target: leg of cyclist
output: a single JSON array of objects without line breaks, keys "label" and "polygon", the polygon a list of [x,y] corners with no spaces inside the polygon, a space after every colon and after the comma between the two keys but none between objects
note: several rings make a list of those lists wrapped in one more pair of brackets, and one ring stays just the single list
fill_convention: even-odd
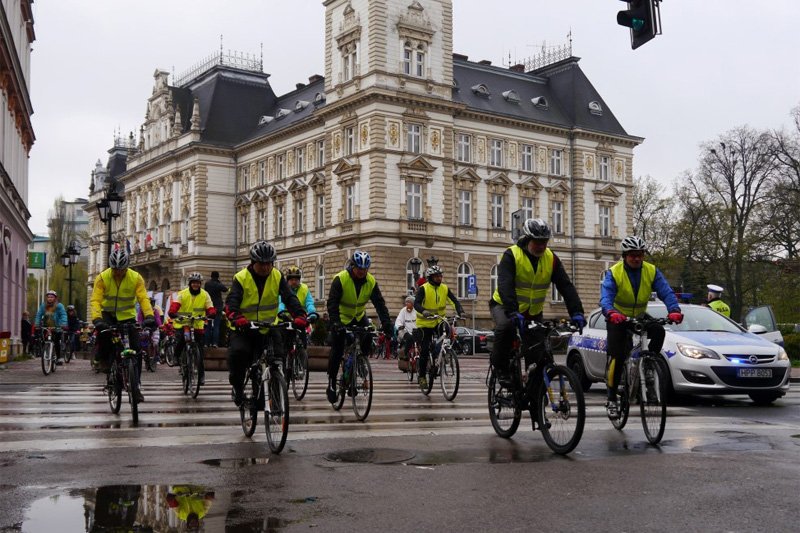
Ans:
[{"label": "leg of cyclist", "polygon": [[231,331],[228,352],[229,383],[231,384],[233,392],[232,394],[234,403],[238,406],[243,402],[243,385],[245,374],[251,363],[256,352],[256,348],[260,346],[260,341],[258,332],[243,331]]},{"label": "leg of cyclist", "polygon": [[175,337],[174,358],[178,363],[179,367],[179,371],[182,372],[182,369],[180,365],[182,354],[185,348],[185,341],[184,334],[182,328],[178,328],[175,333]]},{"label": "leg of cyclist", "polygon": [[141,388],[141,382],[142,360],[141,348],[139,340],[139,332],[136,328],[135,320],[127,321],[122,323],[128,328],[128,335],[130,348],[136,352],[137,372],[139,380],[138,389],[133,393],[136,394],[137,400],[140,404],[145,401]]},{"label": "leg of cyclist", "polygon": [[415,331],[420,331],[421,338],[419,362],[418,383],[421,388],[427,388],[427,373],[428,361],[430,354],[432,341],[435,334],[435,328],[418,327]]},{"label": "leg of cyclist", "polygon": [[627,326],[624,324],[613,324],[607,321],[607,341],[606,345],[607,355],[606,380],[607,392],[607,403],[606,405],[609,416],[617,416],[616,403],[617,398],[616,391],[623,369],[623,364],[627,355]]},{"label": "leg of cyclist", "polygon": [[64,356],[61,349],[62,337],[66,334],[64,330],[60,328],[54,328],[53,333],[53,338],[56,356],[56,364],[61,366],[64,362]]},{"label": "leg of cyclist", "polygon": [[492,302],[490,305],[491,314],[495,324],[494,333],[495,338],[492,351],[490,355],[490,361],[497,373],[500,382],[506,384],[509,382],[510,378],[508,371],[509,361],[509,356],[515,334],[513,321],[507,316],[505,310],[502,306]]},{"label": "leg of cyclist", "polygon": [[[527,330],[525,334],[525,344],[528,348],[524,351],[525,369],[527,370],[532,364],[536,364],[535,379],[538,384],[538,377],[542,375],[541,372],[545,355],[544,345],[545,337],[545,332],[541,330]],[[543,312],[531,317],[531,321],[541,322],[543,319]]]},{"label": "leg of cyclist", "polygon": [[342,328],[331,330],[330,339],[331,347],[328,365],[328,385],[326,389],[326,394],[327,398],[330,403],[335,403],[337,398],[336,391],[336,377],[342,358],[344,349],[345,337],[346,333]]}]

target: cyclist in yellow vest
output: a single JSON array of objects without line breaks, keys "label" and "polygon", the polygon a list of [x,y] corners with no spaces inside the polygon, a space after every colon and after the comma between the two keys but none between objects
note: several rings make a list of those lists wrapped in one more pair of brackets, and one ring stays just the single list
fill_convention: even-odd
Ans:
[{"label": "cyclist in yellow vest", "polygon": [[[542,321],[544,304],[550,293],[552,283],[564,299],[570,319],[580,328],[586,325],[582,303],[575,288],[557,255],[547,245],[551,235],[551,229],[543,219],[526,219],[522,226],[522,235],[517,242],[503,253],[497,270],[498,276],[497,287],[489,303],[491,314],[495,324],[494,333],[495,338],[490,358],[502,384],[508,382],[508,368],[511,346],[516,334],[515,328],[520,326],[527,320]],[[541,333],[533,333],[526,344],[533,348],[525,353],[526,368],[544,356]]]},{"label": "cyclist in yellow vest", "polygon": [[[377,312],[384,332],[387,336],[393,335],[393,323],[376,280],[368,271],[371,265],[371,258],[368,252],[356,250],[350,260],[346,269],[340,272],[334,277],[328,295],[327,308],[330,319],[331,337],[331,348],[328,365],[328,386],[326,390],[327,398],[331,404],[336,402],[336,374],[343,355],[345,338],[344,327],[350,325],[367,327],[369,322],[365,312],[366,302],[371,301]],[[365,336],[362,350],[366,355],[371,352],[372,345],[370,337]]]},{"label": "cyclist in yellow vest", "polygon": [[[667,308],[669,321],[679,324],[683,318],[677,298],[660,270],[650,263],[645,261],[646,245],[644,240],[636,236],[628,236],[623,239],[621,245],[622,259],[608,270],[601,286],[601,309],[607,320],[607,362],[606,379],[608,399],[606,406],[609,418],[617,418],[617,388],[625,359],[628,355],[626,321],[628,317],[640,317],[646,313],[651,294],[654,290]],[[658,354],[661,350],[665,336],[664,328],[658,324],[651,324],[647,330],[649,341],[648,350]]]},{"label": "cyclist in yellow vest", "polygon": [[170,305],[168,315],[173,321],[173,326],[177,329],[175,355],[179,361],[186,344],[182,329],[184,325],[189,325],[193,328],[200,354],[200,364],[198,370],[198,381],[201,386],[205,384],[203,359],[204,355],[203,344],[205,324],[203,320],[196,320],[191,324],[180,316],[192,315],[196,316],[203,314],[212,320],[216,315],[216,309],[208,292],[201,288],[203,277],[200,272],[192,272],[188,277],[188,287],[180,291]]},{"label": "cyclist in yellow vest", "polygon": [[721,293],[725,290],[721,286],[709,284],[707,286],[708,291],[707,296],[707,300],[704,304],[723,316],[730,318],[730,306],[721,300]]},{"label": "cyclist in yellow vest", "polygon": [[205,486],[185,485],[173,485],[166,497],[166,501],[169,508],[173,510],[178,519],[186,523],[187,530],[194,531],[199,529],[203,519],[207,514],[212,505],[215,498],[215,492],[208,490]]},{"label": "cyclist in yellow vest", "polygon": [[228,351],[229,381],[233,389],[233,400],[238,407],[243,400],[242,388],[246,371],[255,357],[259,355],[266,342],[272,342],[275,357],[283,359],[284,355],[283,341],[279,329],[271,329],[265,336],[257,330],[249,329],[250,321],[273,322],[278,316],[279,295],[293,317],[296,328],[307,327],[306,314],[296,295],[292,291],[279,270],[273,267],[278,256],[273,245],[260,239],[252,245],[249,252],[250,264],[235,275],[225,303],[226,314],[230,322],[231,332]]},{"label": "cyclist in yellow vest", "polygon": [[442,283],[443,271],[437,264],[428,268],[425,273],[426,282],[416,291],[414,307],[417,313],[414,333],[420,346],[419,369],[418,385],[424,390],[428,386],[426,370],[432,342],[438,321],[432,318],[433,315],[445,316],[446,307],[449,301],[461,317],[464,313],[463,308],[456,297],[448,287]]},{"label": "cyclist in yellow vest", "polygon": [[[142,364],[138,333],[135,328],[137,311],[134,304],[138,302],[144,319],[142,325],[146,328],[152,329],[156,327],[153,310],[141,275],[129,268],[129,253],[122,248],[111,251],[108,263],[109,267],[96,277],[90,300],[90,319],[99,333],[112,325],[128,325],[128,334],[131,348],[137,352],[137,368],[140,375]],[[111,338],[109,333],[98,335],[98,349],[96,353],[97,363],[101,368],[107,368],[110,362],[111,346]],[[137,390],[138,402],[145,401],[141,390]]]}]

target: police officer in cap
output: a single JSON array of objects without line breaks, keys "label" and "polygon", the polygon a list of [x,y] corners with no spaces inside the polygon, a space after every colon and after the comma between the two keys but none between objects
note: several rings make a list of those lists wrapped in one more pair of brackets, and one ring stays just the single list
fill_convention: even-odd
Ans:
[{"label": "police officer in cap", "polygon": [[716,312],[726,317],[730,318],[730,307],[720,299],[721,293],[724,291],[723,287],[712,284],[707,285],[708,292],[705,304]]}]

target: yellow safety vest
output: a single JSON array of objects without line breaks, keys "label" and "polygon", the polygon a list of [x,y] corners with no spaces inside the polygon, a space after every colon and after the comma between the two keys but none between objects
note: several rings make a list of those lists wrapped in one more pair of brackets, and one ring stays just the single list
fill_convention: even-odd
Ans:
[{"label": "yellow safety vest", "polygon": [[[205,314],[206,309],[213,306],[210,296],[204,289],[200,289],[200,291],[196,296],[192,295],[189,288],[185,288],[178,293],[176,300],[181,304],[178,313],[182,314],[201,315]],[[174,320],[174,325],[179,328],[189,323],[180,317]],[[201,320],[195,320],[192,325],[193,329],[204,329],[204,322]]]},{"label": "yellow safety vest", "polygon": [[627,274],[624,267],[624,261],[621,260],[614,265],[610,269],[617,286],[617,291],[614,303],[614,308],[629,317],[635,317],[645,313],[650,297],[654,280],[656,275],[656,266],[647,262],[642,262],[640,284],[636,296],[633,292],[633,287]]},{"label": "yellow safety vest", "polygon": [[135,299],[136,301],[136,288],[140,275],[132,269],[128,268],[125,275],[118,285],[113,276],[113,269],[109,268],[100,273],[104,287],[103,297],[101,305],[102,312],[110,314],[115,317],[117,321],[132,320],[136,318]]},{"label": "yellow safety vest", "polygon": [[[243,296],[239,311],[246,318],[251,321],[273,321],[277,316],[279,288],[282,275],[278,269],[273,268],[266,280],[260,300],[258,293],[258,288],[252,275],[246,267],[235,275],[234,279],[238,281],[243,289]],[[236,329],[231,322],[230,329]]]},{"label": "yellow safety vest", "polygon": [[[527,313],[531,315],[536,315],[542,312],[544,308],[544,304],[551,282],[554,264],[554,254],[548,247],[538,262],[538,269],[534,272],[532,263],[518,245],[514,245],[510,247],[514,257],[516,267],[515,282],[515,290],[518,303],[518,309],[520,313]],[[495,289],[492,300],[502,305],[499,289]]]},{"label": "yellow safety vest", "polygon": [[729,318],[730,318],[730,307],[724,302],[720,300],[714,300],[708,304],[711,309],[720,314]]},{"label": "yellow safety vest", "polygon": [[[427,281],[422,287],[425,293],[422,305],[424,309],[434,314],[441,316],[445,316],[446,307],[448,300],[448,287],[442,282],[437,288]],[[432,328],[436,326],[438,321],[432,318],[425,318],[421,313],[417,313],[416,326],[419,328]]]},{"label": "yellow safety vest", "polygon": [[360,293],[356,296],[355,284],[348,271],[343,269],[337,276],[340,281],[342,288],[342,295],[339,304],[340,323],[348,324],[355,319],[360,320],[365,316],[365,307],[370,298],[377,281],[371,274],[367,273],[366,281],[362,287]]},{"label": "yellow safety vest", "polygon": [[296,295],[302,307],[305,309],[305,302],[309,292],[309,288],[306,284],[301,282],[297,290]]}]

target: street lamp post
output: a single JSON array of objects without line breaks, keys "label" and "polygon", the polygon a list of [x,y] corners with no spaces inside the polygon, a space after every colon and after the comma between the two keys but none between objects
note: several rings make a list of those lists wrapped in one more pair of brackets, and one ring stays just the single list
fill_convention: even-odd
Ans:
[{"label": "street lamp post", "polygon": [[414,294],[416,287],[416,283],[419,278],[420,269],[422,262],[419,258],[413,257],[409,262],[411,266],[412,274],[412,279],[409,285],[408,289],[410,294]]},{"label": "street lamp post", "polygon": [[106,256],[107,266],[108,268],[108,258],[112,250],[113,241],[112,238],[112,229],[113,219],[120,215],[121,206],[123,198],[114,191],[109,190],[104,198],[97,203],[97,208],[101,221],[107,224],[107,240],[101,242],[107,243],[108,247]]},{"label": "street lamp post", "polygon": [[71,241],[68,246],[66,251],[61,256],[61,265],[68,269],[68,294],[67,303],[72,304],[72,284],[73,280],[72,273],[72,267],[78,262],[80,253],[79,244],[75,241]]}]

